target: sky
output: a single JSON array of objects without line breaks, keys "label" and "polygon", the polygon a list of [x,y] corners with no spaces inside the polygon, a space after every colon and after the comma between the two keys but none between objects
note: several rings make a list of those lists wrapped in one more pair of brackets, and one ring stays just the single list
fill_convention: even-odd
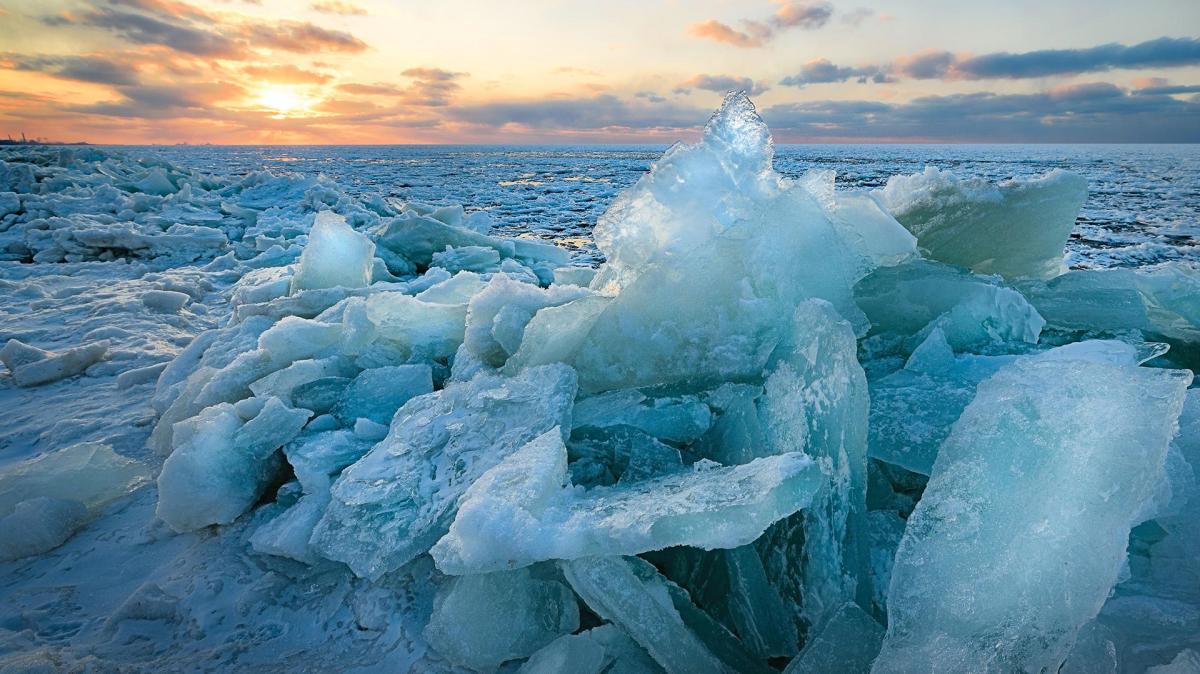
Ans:
[{"label": "sky", "polygon": [[830,0],[486,0],[220,0],[0,0],[0,134],[99,143],[355,144],[359,143],[658,143],[693,138],[728,89],[748,91],[780,142],[1200,142],[1200,3],[1195,0],[988,0]]}]

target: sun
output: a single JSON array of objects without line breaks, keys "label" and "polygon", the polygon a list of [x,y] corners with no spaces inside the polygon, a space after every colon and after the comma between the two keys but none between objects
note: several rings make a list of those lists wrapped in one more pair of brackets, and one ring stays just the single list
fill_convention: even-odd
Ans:
[{"label": "sun", "polygon": [[254,102],[262,108],[273,112],[272,117],[279,119],[289,117],[299,116],[305,113],[313,101],[293,87],[277,85],[269,85],[260,90]]}]

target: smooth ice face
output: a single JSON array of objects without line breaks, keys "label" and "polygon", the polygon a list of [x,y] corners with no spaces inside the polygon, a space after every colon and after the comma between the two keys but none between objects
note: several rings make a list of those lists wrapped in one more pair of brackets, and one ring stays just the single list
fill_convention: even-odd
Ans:
[{"label": "smooth ice face", "polygon": [[80,501],[42,496],[19,502],[12,511],[0,517],[0,561],[8,561],[43,553],[60,546],[85,524],[88,518],[88,510]]},{"label": "smooth ice face", "polygon": [[1056,671],[1067,655],[1078,630],[1099,611],[1121,571],[1131,526],[1158,479],[1191,376],[1187,371],[1159,370],[1112,363],[1108,350],[1073,349],[1083,361],[1054,353],[1018,360],[983,382],[942,446],[924,494],[910,518],[896,557],[888,601],[889,630],[874,672]]},{"label": "smooth ice face", "polygon": [[476,573],[523,566],[542,560],[571,559],[593,555],[628,555],[682,545],[708,549],[737,547],[752,542],[772,523],[807,506],[822,484],[821,471],[811,459],[798,453],[768,457],[735,467],[701,466],[654,478],[583,491],[567,481],[567,452],[559,428],[543,434],[487,472],[466,491],[448,534],[430,551],[442,572],[453,574]]},{"label": "smooth ice face", "polygon": [[559,674],[570,671],[576,674],[601,674],[608,672],[615,674],[656,674],[663,671],[645,651],[619,629],[609,623],[577,634],[560,637],[530,657],[521,667],[517,674]]},{"label": "smooth ice face", "polygon": [[316,214],[314,223],[309,234],[309,241],[302,252],[291,286],[293,290],[317,289],[338,287],[357,288],[370,285],[375,245],[368,237],[356,231],[348,225],[344,217],[331,211],[322,211]]},{"label": "smooth ice face", "polygon": [[906,176],[893,176],[878,194],[885,207],[916,236],[921,249],[934,259],[963,266],[979,273],[1000,274],[1008,278],[1028,277],[1049,278],[1064,272],[1063,251],[1080,209],[1088,195],[1086,179],[1058,169],[1036,179],[1007,181],[994,186],[981,179],[961,180],[950,173],[928,166],[923,173]]},{"label": "smooth ice face", "polygon": [[576,286],[556,286],[546,289],[514,280],[504,274],[496,274],[482,291],[472,297],[468,306],[464,342],[471,353],[492,367],[501,367],[520,347],[527,324],[540,309],[561,305],[591,294],[587,289]]},{"label": "smooth ice face", "polygon": [[574,632],[579,626],[579,608],[574,593],[559,577],[553,565],[449,579],[437,594],[431,618],[423,633],[430,645],[451,663],[480,671],[492,671],[505,661],[528,657],[557,638]]},{"label": "smooth ice face", "polygon": [[481,476],[531,440],[555,427],[569,427],[570,407],[577,391],[574,371],[560,364],[529,369],[514,377],[482,373],[467,382],[450,383],[442,390],[412,399],[397,412],[388,436],[363,458],[345,470],[332,487],[333,499],[313,534],[312,543],[323,556],[346,563],[357,575],[374,578],[401,566],[426,551],[446,533],[456,513],[460,497]]},{"label": "smooth ice face", "polygon": [[15,464],[0,471],[0,516],[7,515],[21,502],[37,498],[49,498],[79,501],[91,509],[97,509],[114,500],[121,497],[150,482],[151,470],[149,466],[115,453],[109,445],[89,442],[74,445]]}]

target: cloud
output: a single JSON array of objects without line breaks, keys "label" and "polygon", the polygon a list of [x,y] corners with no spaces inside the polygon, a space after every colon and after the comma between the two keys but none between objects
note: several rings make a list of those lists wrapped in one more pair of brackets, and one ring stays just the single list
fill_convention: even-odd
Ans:
[{"label": "cloud", "polygon": [[242,68],[242,72],[248,76],[283,84],[322,84],[329,81],[331,77],[324,73],[303,69],[291,64],[282,65],[250,65]]},{"label": "cloud", "polygon": [[0,56],[0,67],[17,70],[43,72],[60,78],[99,84],[118,85],[135,84],[138,80],[138,71],[134,65],[99,56],[54,56],[5,54]]},{"label": "cloud", "polygon": [[841,18],[842,23],[856,27],[860,25],[869,18],[876,15],[875,9],[860,7],[843,14]]},{"label": "cloud", "polygon": [[[804,71],[783,80],[784,84],[796,86],[820,82],[837,82],[855,79],[863,81],[887,81],[869,77],[863,80],[863,73],[878,72],[911,79],[967,80],[1020,79],[1083,74],[1121,69],[1168,68],[1200,65],[1200,39],[1164,37],[1132,45],[1108,44],[1082,49],[1042,50],[1020,53],[1000,52],[978,55],[956,54],[946,51],[926,50],[899,57],[892,64],[856,67],[838,66],[823,60],[805,65],[821,64],[820,71],[811,76]],[[815,75],[826,79],[813,79]]]},{"label": "cloud", "polygon": [[713,75],[699,74],[681,83],[674,89],[675,93],[689,93],[693,89],[724,93],[730,91],[744,91],[751,95],[758,95],[768,90],[769,86],[761,82],[756,82],[750,78],[725,75]]},{"label": "cloud", "polygon": [[652,91],[640,91],[634,94],[635,97],[646,100],[652,103],[662,103],[667,101],[666,98]]},{"label": "cloud", "polygon": [[792,28],[817,29],[827,24],[833,14],[833,6],[826,2],[809,3],[803,2],[783,1],[771,16],[764,20],[743,19],[740,23],[742,29],[738,30],[723,22],[713,19],[692,24],[687,28],[690,35],[743,48],[753,48],[762,47],[775,37],[779,31]]},{"label": "cloud", "polygon": [[313,3],[310,7],[313,10],[322,13],[346,16],[364,16],[368,14],[367,9],[351,3],[334,0]]},{"label": "cloud", "polygon": [[1029,94],[999,94],[987,92],[925,97],[897,104],[874,101],[823,101],[774,105],[763,111],[765,119],[780,136],[795,139],[854,139],[925,140],[961,142],[1200,142],[1200,102],[1178,100],[1168,96],[1127,92],[1109,83],[1086,83]]},{"label": "cloud", "polygon": [[116,87],[123,99],[115,101],[75,106],[65,106],[65,111],[102,116],[150,119],[162,119],[203,116],[210,117],[227,115],[215,106],[220,103],[243,98],[247,92],[240,85],[229,82],[212,82],[208,83],[167,84],[140,84]]},{"label": "cloud", "polygon": [[457,80],[467,76],[467,74],[437,68],[422,67],[403,70],[401,74],[412,81],[408,86],[404,87],[386,83],[342,83],[337,86],[338,90],[352,95],[371,96],[387,96],[404,97],[407,105],[438,107],[448,105],[451,98],[462,87]]},{"label": "cloud", "polygon": [[457,106],[446,109],[446,117],[453,121],[497,129],[501,129],[514,125],[528,129],[546,131],[595,131],[609,129],[635,129],[639,130],[692,128],[709,113],[706,109],[669,103],[647,103],[625,101],[609,93],[587,98],[513,101],[503,101]]},{"label": "cloud", "polygon": [[52,26],[78,25],[100,29],[116,35],[131,44],[163,47],[179,53],[197,57],[242,60],[252,57],[254,48],[265,48],[298,53],[329,52],[362,52],[368,46],[350,33],[329,29],[307,22],[289,20],[269,21],[244,17],[213,14],[188,3],[171,0],[108,0],[107,4],[96,3],[92,8],[77,14],[67,12],[41,18],[44,24]]},{"label": "cloud", "polygon": [[780,83],[784,85],[801,87],[808,84],[840,82],[855,79],[861,83],[872,82],[880,83],[892,81],[891,75],[875,66],[857,67],[838,66],[826,59],[817,59],[803,65],[799,73],[785,78]]}]

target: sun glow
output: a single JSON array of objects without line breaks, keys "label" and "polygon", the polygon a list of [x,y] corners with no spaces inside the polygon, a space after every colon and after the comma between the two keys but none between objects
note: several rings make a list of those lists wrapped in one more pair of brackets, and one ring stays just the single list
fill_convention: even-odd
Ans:
[{"label": "sun glow", "polygon": [[260,107],[274,113],[272,117],[279,119],[283,118],[301,116],[307,112],[309,107],[313,104],[313,99],[306,96],[294,87],[275,85],[271,85],[261,89],[254,103]]}]

